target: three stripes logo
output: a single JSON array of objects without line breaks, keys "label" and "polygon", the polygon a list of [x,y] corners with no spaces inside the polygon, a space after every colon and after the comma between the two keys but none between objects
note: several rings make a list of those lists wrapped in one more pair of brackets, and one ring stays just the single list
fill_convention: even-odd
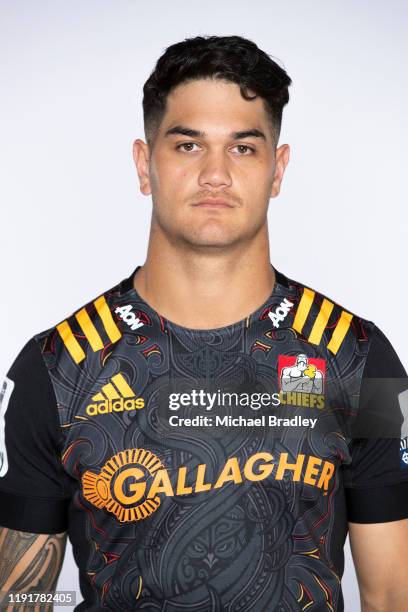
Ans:
[{"label": "three stripes logo", "polygon": [[[74,324],[79,326],[81,337],[83,334],[94,352],[99,351],[104,348],[104,343],[94,323],[91,319],[85,307],[74,314],[75,319],[70,323],[66,320],[56,326],[64,344],[76,364],[80,363],[86,357],[85,353],[72,328]],[[121,333],[113,318],[109,307],[103,294],[93,302],[100,322],[105,332],[111,343],[116,343],[121,337]]]},{"label": "three stripes logo", "polygon": [[101,391],[92,397],[92,402],[86,408],[86,412],[88,416],[95,416],[107,413],[129,411],[144,408],[145,404],[143,397],[136,397],[136,395],[126,381],[123,375],[120,373],[111,378],[111,382],[103,386]]},{"label": "three stripes logo", "polygon": [[[335,304],[324,297],[318,314],[308,337],[308,342],[318,345],[320,342]],[[350,326],[353,315],[345,310],[342,310],[339,318],[334,328],[329,342],[327,347],[333,354],[337,353],[345,337]],[[311,309],[315,296],[315,291],[304,286],[302,296],[297,309],[292,328],[299,333],[301,333]]]}]

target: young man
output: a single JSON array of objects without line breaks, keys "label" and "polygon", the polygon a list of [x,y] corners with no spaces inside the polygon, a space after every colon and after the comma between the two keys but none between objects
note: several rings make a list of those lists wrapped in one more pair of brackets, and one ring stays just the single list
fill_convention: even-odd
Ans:
[{"label": "young man", "polygon": [[270,262],[267,216],[269,198],[278,196],[290,148],[278,142],[283,106],[288,102],[289,75],[249,40],[235,36],[191,38],[167,48],[144,87],[145,141],[135,140],[134,155],[142,193],[153,197],[152,224],[146,261],[122,281],[28,341],[7,373],[3,388],[0,494],[0,510],[3,600],[9,590],[54,592],[68,532],[78,566],[83,600],[74,610],[253,611],[344,610],[341,586],[344,541],[349,530],[364,611],[402,611],[407,605],[408,478],[404,415],[408,388],[407,375],[390,342],[374,322],[362,318],[334,300],[277,270]]}]

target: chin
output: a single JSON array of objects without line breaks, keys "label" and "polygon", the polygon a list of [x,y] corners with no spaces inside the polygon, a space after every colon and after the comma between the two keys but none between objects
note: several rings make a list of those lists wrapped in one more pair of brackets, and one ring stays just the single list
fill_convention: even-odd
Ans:
[{"label": "chin", "polygon": [[210,248],[211,247],[224,248],[241,241],[242,237],[229,234],[229,235],[203,235],[192,234],[183,236],[184,240],[194,247],[206,247]]}]

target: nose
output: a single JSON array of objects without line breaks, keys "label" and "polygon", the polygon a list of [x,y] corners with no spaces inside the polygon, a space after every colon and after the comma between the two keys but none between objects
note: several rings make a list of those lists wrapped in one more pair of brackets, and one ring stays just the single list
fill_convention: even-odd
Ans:
[{"label": "nose", "polygon": [[231,186],[232,182],[227,156],[224,151],[207,151],[202,163],[198,181],[200,186],[204,188],[214,188],[227,187]]}]

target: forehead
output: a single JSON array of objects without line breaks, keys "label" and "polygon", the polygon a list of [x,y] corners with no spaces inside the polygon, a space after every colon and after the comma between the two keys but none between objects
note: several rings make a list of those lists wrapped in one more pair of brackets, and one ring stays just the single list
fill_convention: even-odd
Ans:
[{"label": "forehead", "polygon": [[[256,128],[266,130],[269,123],[263,99],[258,96],[252,100],[246,100],[241,96],[239,85],[220,79],[199,79],[183,83],[171,90],[167,98],[165,114],[161,126],[162,132],[173,124],[181,123],[195,129],[199,129],[209,133],[213,131],[219,133],[229,133],[234,130]],[[252,97],[254,92],[249,92]]]}]

